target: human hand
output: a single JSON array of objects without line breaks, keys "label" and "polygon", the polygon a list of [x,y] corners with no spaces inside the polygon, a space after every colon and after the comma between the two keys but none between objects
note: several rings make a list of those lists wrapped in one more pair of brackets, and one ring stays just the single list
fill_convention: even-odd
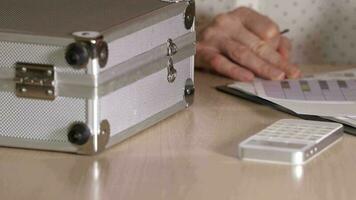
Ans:
[{"label": "human hand", "polygon": [[297,66],[290,63],[290,59],[291,43],[286,37],[282,36],[277,25],[267,17],[260,14],[248,8],[242,7],[228,13],[217,16],[212,23],[207,26],[201,33],[197,43],[196,67],[201,68],[206,68],[233,79],[241,81],[252,81],[256,76],[267,79],[274,80],[281,80],[287,78],[297,78],[301,76],[301,73]]}]

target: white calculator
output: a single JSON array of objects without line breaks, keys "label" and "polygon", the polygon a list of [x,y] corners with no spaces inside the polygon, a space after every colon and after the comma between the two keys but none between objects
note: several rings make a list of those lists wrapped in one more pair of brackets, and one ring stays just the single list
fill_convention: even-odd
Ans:
[{"label": "white calculator", "polygon": [[244,160],[253,160],[257,161],[281,163],[296,165],[301,165],[315,157],[318,153],[331,146],[342,138],[343,134],[343,125],[337,123],[313,121],[290,119],[284,119],[275,123],[239,144],[239,157]]}]

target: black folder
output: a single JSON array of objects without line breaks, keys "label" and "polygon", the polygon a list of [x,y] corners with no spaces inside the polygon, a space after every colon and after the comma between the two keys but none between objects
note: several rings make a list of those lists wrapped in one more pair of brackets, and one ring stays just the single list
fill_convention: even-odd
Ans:
[{"label": "black folder", "polygon": [[[336,122],[334,121],[323,118],[319,116],[311,115],[303,115],[296,113],[293,111],[289,109],[277,104],[252,94],[250,94],[241,90],[236,89],[229,87],[226,85],[222,86],[220,86],[216,87],[216,89],[227,94],[233,95],[240,98],[253,102],[258,104],[267,106],[279,111],[283,112],[302,119],[309,120],[321,121]],[[356,128],[355,128],[344,123],[343,122],[344,127],[344,131],[349,134],[354,135],[356,136]]]}]

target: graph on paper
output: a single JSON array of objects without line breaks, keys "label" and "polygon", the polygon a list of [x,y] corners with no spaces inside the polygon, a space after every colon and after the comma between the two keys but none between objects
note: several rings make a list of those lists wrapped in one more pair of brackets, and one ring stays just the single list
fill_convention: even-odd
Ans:
[{"label": "graph on paper", "polygon": [[294,100],[320,101],[356,101],[356,80],[290,80],[286,81],[262,81],[261,83],[265,92],[268,97],[281,99]]}]

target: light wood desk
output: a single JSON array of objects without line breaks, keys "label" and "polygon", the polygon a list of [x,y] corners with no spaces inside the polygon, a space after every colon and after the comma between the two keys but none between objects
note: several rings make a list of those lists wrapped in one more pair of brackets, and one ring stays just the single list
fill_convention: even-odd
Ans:
[{"label": "light wood desk", "polygon": [[[231,81],[214,75],[197,72],[196,76],[197,88],[196,102],[193,107],[176,115],[132,138],[101,155],[94,157],[88,157],[64,154],[0,148],[0,200],[15,200],[19,199],[34,200],[75,200],[119,199],[126,200],[228,200],[277,200],[308,200],[348,200],[356,198],[356,137],[345,135],[344,140],[303,167],[294,167],[246,162],[242,162],[235,157],[238,143],[273,122],[282,118],[290,118],[290,116],[216,91],[213,87]],[[307,73],[331,69],[331,67],[314,68],[306,66]]]}]

